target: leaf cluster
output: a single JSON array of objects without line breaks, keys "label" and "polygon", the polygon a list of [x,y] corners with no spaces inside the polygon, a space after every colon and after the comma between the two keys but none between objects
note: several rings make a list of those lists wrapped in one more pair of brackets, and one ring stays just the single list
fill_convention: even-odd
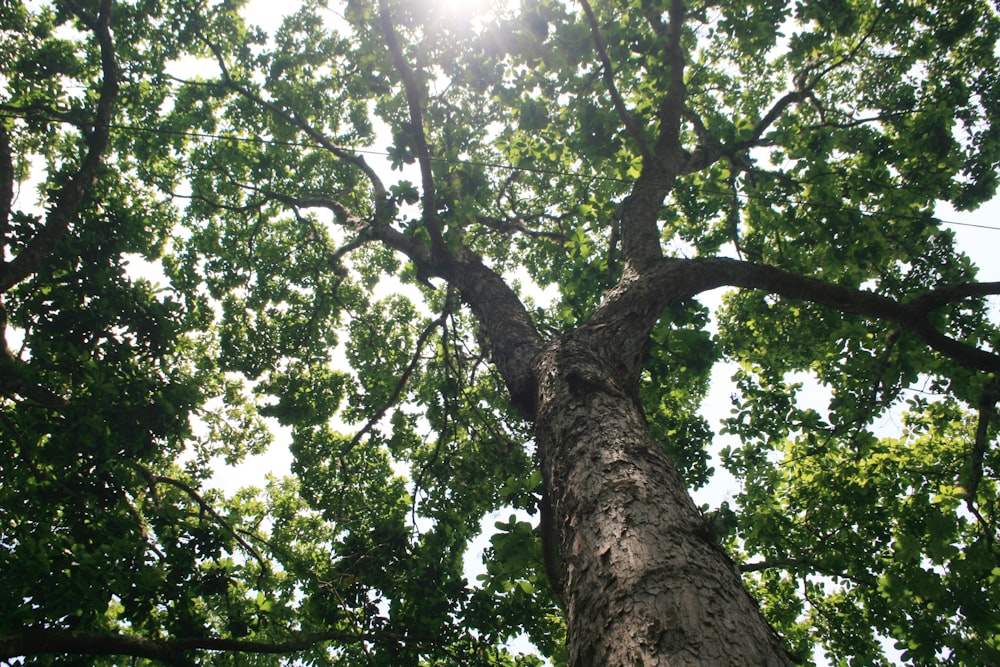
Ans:
[{"label": "leaf cluster", "polygon": [[[246,23],[241,1],[115,2],[110,20],[119,89],[100,167],[42,259],[1,295],[0,312],[0,580],[0,639],[30,631],[124,634],[173,646],[168,662],[214,664],[536,665],[504,645],[522,632],[554,665],[565,662],[565,631],[535,525],[542,481],[530,430],[499,370],[505,327],[486,327],[490,314],[455,286],[471,266],[504,280],[525,305],[534,331],[550,341],[586,323],[627,275],[625,210],[664,153],[657,139],[677,130],[654,208],[654,255],[736,257],[910,304],[936,289],[971,282],[977,272],[932,214],[937,201],[971,209],[995,195],[1000,148],[999,19],[987,2],[688,2],[673,57],[668,4],[647,0],[574,4],[553,0],[489,3],[449,15],[439,0],[301,2],[269,31]],[[704,486],[720,462],[740,483],[733,531],[722,534],[768,617],[805,660],[819,647],[831,661],[888,664],[883,639],[891,637],[909,664],[991,664],[998,661],[995,379],[933,351],[906,325],[743,289],[728,294],[714,317],[688,294],[669,304],[649,333],[636,400],[690,488]],[[64,2],[0,5],[0,219],[1,261],[32,254],[88,162],[109,69],[91,20],[107,2]],[[932,327],[957,341],[995,352],[999,339],[986,299],[950,299],[926,312]],[[739,442],[719,452],[702,405],[715,364],[736,363],[734,410],[725,427]],[[290,466],[245,489],[236,466],[277,442],[290,451]],[[665,105],[681,77],[684,107],[671,130]],[[470,582],[474,542],[485,528],[482,575]],[[802,384],[818,386],[826,404],[802,400]],[[891,417],[904,427],[889,437],[877,426]]]}]

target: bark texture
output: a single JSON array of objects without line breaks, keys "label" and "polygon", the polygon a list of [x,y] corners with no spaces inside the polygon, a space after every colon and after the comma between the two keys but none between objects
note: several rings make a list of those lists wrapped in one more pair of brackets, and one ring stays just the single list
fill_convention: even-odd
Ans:
[{"label": "bark texture", "polygon": [[560,583],[567,620],[571,666],[737,665],[792,665],[782,645],[746,591],[732,562],[706,531],[703,520],[661,444],[649,438],[643,416],[625,378],[601,361],[601,356],[615,357],[614,340],[597,340],[585,329],[554,343],[542,356],[538,365],[540,382],[536,430],[561,558]]}]

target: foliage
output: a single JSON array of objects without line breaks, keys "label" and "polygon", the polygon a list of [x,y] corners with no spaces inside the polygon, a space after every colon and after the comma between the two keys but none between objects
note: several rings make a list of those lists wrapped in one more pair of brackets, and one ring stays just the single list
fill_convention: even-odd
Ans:
[{"label": "foliage", "polygon": [[[0,260],[0,481],[0,658],[23,655],[11,641],[36,632],[54,642],[131,635],[157,644],[102,654],[86,664],[136,664],[118,654],[176,664],[539,665],[508,645],[521,634],[557,665],[566,661],[562,615],[545,569],[538,521],[543,482],[531,423],[498,357],[502,337],[439,257],[474,257],[514,288],[546,342],[579,328],[630,274],[625,203],[653,178],[659,242],[673,257],[729,255],[909,305],[977,275],[931,212],[941,200],[969,210],[994,196],[1000,155],[999,16],[986,1],[686,2],[685,22],[671,42],[676,3],[526,0],[516,3],[348,0],[342,7],[306,0],[265,30],[247,23],[240,0],[102,2],[0,3]],[[894,643],[906,665],[1000,663],[996,376],[938,348],[899,318],[744,289],[729,292],[714,319],[692,294],[669,304],[648,337],[637,401],[691,489],[709,482],[715,434],[700,409],[715,364],[736,363],[734,408],[725,428],[741,441],[716,458],[739,482],[734,526],[721,536],[770,622],[806,662],[823,655],[833,664],[891,664]],[[985,290],[927,306],[932,327],[971,349],[998,350]],[[278,446],[290,448],[294,463],[256,488],[222,491],[241,461]],[[666,135],[667,100],[676,100],[680,62],[686,91],[669,178],[649,174]],[[829,392],[819,410],[798,400],[805,376]],[[40,649],[22,664],[78,664]],[[99,18],[109,17],[115,67],[110,66]],[[886,434],[878,426],[890,414],[902,421],[902,433]],[[486,526],[483,563],[469,547]],[[114,108],[104,147],[101,110]],[[13,259],[38,256],[21,275]]]}]

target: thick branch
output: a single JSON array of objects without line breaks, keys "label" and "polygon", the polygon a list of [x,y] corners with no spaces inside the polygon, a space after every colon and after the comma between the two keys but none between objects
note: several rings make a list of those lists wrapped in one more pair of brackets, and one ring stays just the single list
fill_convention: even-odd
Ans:
[{"label": "thick branch", "polygon": [[184,654],[188,651],[199,650],[262,654],[290,654],[310,649],[318,644],[334,641],[345,643],[388,641],[403,641],[402,637],[386,634],[348,633],[336,631],[292,634],[286,641],[272,642],[237,640],[221,638],[182,638],[171,640],[155,640],[132,635],[41,630],[0,636],[0,661],[25,656],[66,654],[111,656],[122,655],[154,660],[176,667],[193,667],[199,663]]},{"label": "thick branch", "polygon": [[623,277],[634,277],[641,274],[646,266],[662,258],[662,248],[660,244],[659,215],[665,198],[674,185],[676,173],[646,168],[635,183],[630,194],[620,205],[621,246],[624,264]]},{"label": "thick branch", "polygon": [[996,408],[1000,386],[995,378],[988,381],[981,391],[978,409],[978,419],[975,437],[969,457],[968,475],[966,481],[966,503],[971,511],[982,521],[982,517],[978,515],[977,502],[978,488],[983,476],[983,461],[989,445],[989,429],[996,416]]},{"label": "thick branch", "polygon": [[644,15],[657,37],[665,38],[667,36],[669,29],[667,25],[663,22],[662,17],[656,7],[650,5],[644,9]]},{"label": "thick branch", "polygon": [[977,348],[947,336],[932,325],[929,316],[934,307],[970,295],[1000,294],[1000,283],[987,283],[944,287],[908,302],[902,302],[867,291],[830,283],[770,266],[725,258],[676,259],[666,258],[637,278],[626,278],[607,294],[605,302],[587,324],[594,337],[615,350],[625,378],[638,378],[644,360],[641,346],[628,347],[629,341],[643,341],[668,305],[708,290],[726,286],[763,290],[786,298],[811,302],[848,314],[894,322],[919,336],[933,349],[968,367],[989,372],[1000,372],[1000,354]]},{"label": "thick branch", "polygon": [[422,106],[422,94],[413,72],[402,51],[392,18],[388,0],[379,0],[379,15],[383,34],[397,71],[401,79],[406,99],[410,119],[408,136],[413,143],[421,173],[422,189],[422,221],[429,234],[436,255],[444,256],[447,252],[436,210],[436,191],[432,167],[430,148],[427,141]]},{"label": "thick branch", "polygon": [[43,120],[55,121],[71,125],[80,130],[86,130],[90,125],[84,113],[80,109],[64,110],[48,105],[39,103],[16,104],[0,104],[0,115],[13,118],[20,118],[28,120]]},{"label": "thick branch", "polygon": [[768,266],[723,258],[704,258],[692,260],[668,260],[661,266],[660,279],[672,280],[669,274],[677,272],[671,266],[677,263],[692,265],[692,273],[700,276],[689,282],[694,290],[684,296],[691,296],[699,292],[725,285],[763,290],[788,298],[812,302],[849,314],[896,322],[918,335],[933,349],[969,367],[989,372],[1000,372],[1000,355],[980,349],[949,337],[934,327],[927,316],[933,308],[970,294],[1000,294],[1000,283],[983,283],[976,286],[961,286],[945,287],[927,294],[923,302],[920,298],[906,304],[868,291],[834,284]]},{"label": "thick branch", "polygon": [[490,342],[491,359],[507,385],[514,406],[527,418],[534,418],[537,384],[535,364],[542,349],[542,340],[522,302],[502,277],[485,265],[478,257],[468,256],[453,264],[449,281],[459,289],[463,299],[470,305]]},{"label": "thick branch", "polygon": [[614,71],[607,49],[591,6],[588,0],[579,0],[588,21],[598,55],[602,64],[602,73],[604,82],[612,101],[615,110],[630,136],[636,141],[642,155],[647,160],[651,155],[642,129],[627,109],[615,82]]},{"label": "thick branch", "polygon": [[662,257],[658,219],[663,200],[672,189],[685,155],[680,139],[680,127],[686,102],[686,87],[684,81],[685,56],[681,41],[685,16],[683,0],[672,0],[668,13],[669,21],[665,50],[669,80],[668,89],[657,110],[658,132],[654,153],[648,160],[644,160],[641,174],[628,198],[623,202],[621,210],[621,225],[622,253],[624,262],[623,277],[629,279],[641,274],[646,266]]},{"label": "thick branch", "polygon": [[99,45],[101,58],[102,78],[92,129],[86,140],[87,149],[77,171],[57,193],[42,228],[10,263],[0,263],[0,293],[4,293],[36,271],[43,260],[55,247],[58,240],[68,230],[70,221],[76,214],[81,202],[96,182],[98,172],[108,145],[110,125],[119,88],[116,54],[109,26],[113,0],[102,0],[97,17],[91,17],[71,2],[65,2],[94,35]]},{"label": "thick branch", "polygon": [[51,631],[32,631],[0,637],[0,659],[9,660],[18,657],[41,655],[73,654],[80,655],[123,655],[154,660],[175,667],[194,667],[197,663],[167,642],[157,641],[131,635]]},{"label": "thick branch", "polygon": [[27,370],[27,365],[12,352],[7,344],[6,333],[8,322],[8,314],[1,294],[0,297],[0,396],[10,396],[16,394],[35,402],[44,407],[56,410],[66,407],[66,401],[63,397],[44,387],[24,380],[23,374]]},{"label": "thick branch", "polygon": [[[14,358],[7,346],[5,340],[0,340],[0,396],[19,395],[45,408],[56,410],[63,410],[67,404],[66,399],[44,386],[25,382],[22,380],[20,371],[24,364],[21,360]],[[0,328],[0,337],[5,333]]]},{"label": "thick branch", "polygon": [[263,654],[287,654],[306,650],[318,644],[333,641],[348,643],[387,641],[402,642],[405,638],[389,633],[350,633],[338,631],[328,631],[313,633],[301,633],[281,642],[270,642],[239,640],[220,638],[183,638],[171,641],[171,645],[184,650],[197,650],[222,651]]},{"label": "thick branch", "polygon": [[[403,254],[415,265],[418,277],[426,281],[433,277],[443,278],[457,288],[480,322],[491,343],[492,359],[511,393],[513,404],[529,419],[534,413],[535,390],[534,362],[541,349],[542,341],[529,314],[516,294],[500,275],[485,265],[477,255],[468,251],[459,251],[456,255],[436,256],[416,235],[404,233],[387,224],[368,224],[359,230],[357,239],[350,247],[373,241],[378,242]],[[327,206],[330,200],[289,198],[288,202],[297,205]]]},{"label": "thick branch", "polygon": [[656,161],[676,161],[682,153],[680,142],[680,126],[687,99],[686,85],[683,80],[686,62],[682,41],[683,29],[686,13],[683,0],[672,0],[668,11],[669,23],[667,35],[666,56],[669,79],[668,90],[658,109],[657,117],[660,126],[659,130],[660,134],[656,148]]},{"label": "thick branch", "polygon": [[924,294],[908,302],[913,307],[928,313],[950,303],[974,297],[990,296],[1000,294],[1000,282],[987,282],[983,283],[966,283],[939,288]]},{"label": "thick branch", "polygon": [[404,233],[386,224],[374,224],[360,230],[360,240],[377,241],[405,255],[414,263],[418,277],[427,280],[434,277],[445,279],[458,290],[481,324],[491,344],[491,357],[511,393],[513,404],[529,419],[534,415],[536,382],[534,364],[542,346],[542,339],[521,300],[501,276],[485,265],[476,254],[464,250],[452,255],[434,257],[432,252],[417,236]]},{"label": "thick branch", "polygon": [[468,251],[436,255],[416,235],[404,233],[388,224],[370,223],[354,216],[329,197],[313,194],[302,197],[292,197],[269,191],[268,195],[293,206],[330,208],[351,227],[360,226],[358,238],[350,247],[371,241],[377,241],[403,254],[414,263],[418,276],[424,279],[439,277],[449,281],[461,294],[479,320],[491,344],[491,357],[511,393],[513,403],[527,418],[534,414],[535,390],[534,362],[541,349],[542,340],[522,302],[500,275],[485,265],[479,257]]}]

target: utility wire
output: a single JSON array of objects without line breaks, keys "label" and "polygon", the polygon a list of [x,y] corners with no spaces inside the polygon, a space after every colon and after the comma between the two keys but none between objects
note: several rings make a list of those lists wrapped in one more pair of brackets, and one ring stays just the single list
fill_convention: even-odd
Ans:
[{"label": "utility wire", "polygon": [[[324,146],[309,141],[282,141],[260,137],[251,137],[184,130],[173,130],[166,128],[151,128],[134,125],[112,124],[108,126],[113,131],[144,133],[167,136],[179,136],[197,139],[221,140],[271,146],[327,150]],[[430,156],[431,161],[446,164],[474,166],[493,169],[524,172],[594,181],[604,181],[631,184],[632,180],[597,174],[585,177],[580,174],[563,170],[475,160],[463,160]],[[799,204],[821,209],[855,212],[868,217],[875,216],[874,212],[858,208],[839,207],[827,204],[799,202]],[[1000,226],[963,222],[932,217],[938,224],[1000,231]],[[391,153],[374,149],[337,146],[342,150],[359,154],[381,157],[391,157]],[[771,204],[786,204],[791,203],[762,195],[746,193],[736,193],[737,198],[746,201],[754,199]],[[29,116],[0,109],[0,117],[25,118]],[[711,194],[725,195],[731,192],[702,187],[702,191]],[[53,122],[68,123],[64,118],[51,117],[45,119]],[[917,220],[923,216],[902,214],[898,216]],[[34,113],[30,118],[39,118]]]}]

